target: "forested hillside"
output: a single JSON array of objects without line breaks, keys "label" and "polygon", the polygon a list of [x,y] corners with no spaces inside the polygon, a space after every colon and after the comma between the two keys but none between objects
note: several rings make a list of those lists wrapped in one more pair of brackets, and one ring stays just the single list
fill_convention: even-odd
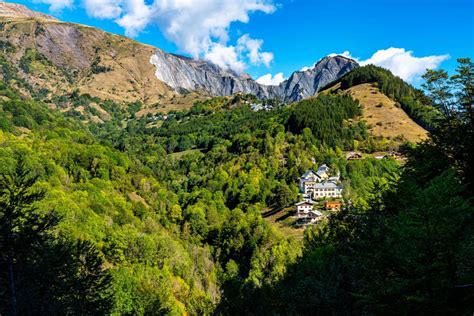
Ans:
[{"label": "forested hillside", "polygon": [[[118,106],[113,102],[75,93],[68,99],[92,110],[95,103],[113,113],[103,122],[87,122],[81,114],[62,113],[38,100],[28,99],[6,84],[0,85],[0,169],[1,264],[0,314],[114,313],[125,314],[254,314],[277,313],[281,314],[334,313],[382,313],[396,305],[399,313],[466,312],[472,309],[472,201],[472,106],[472,62],[462,59],[458,76],[453,78],[459,95],[440,100],[439,82],[444,80],[444,73],[427,73],[426,82],[430,100],[446,118],[437,121],[430,141],[418,146],[407,144],[399,148],[409,156],[405,167],[392,158],[371,159],[369,153],[388,145],[369,134],[364,123],[357,118],[362,114],[359,103],[344,93],[328,94],[289,105],[274,100],[264,101],[269,110],[252,110],[253,96],[239,95],[199,101],[189,110],[136,117],[141,105],[134,103]],[[261,217],[263,210],[291,207],[298,198],[298,178],[309,168],[315,168],[324,162],[343,179],[345,199],[350,206],[305,232],[304,242],[285,233]],[[345,153],[356,149],[364,153],[364,159],[348,161]]]},{"label": "forested hillside", "polygon": [[445,71],[428,71],[424,77],[428,96],[442,115],[431,135],[431,139],[408,152],[408,162],[403,168],[399,178],[377,183],[367,201],[368,207],[350,207],[332,217],[325,226],[318,226],[306,231],[303,254],[295,264],[291,264],[285,277],[275,285],[251,294],[248,313],[291,314],[391,314],[470,315],[474,310],[474,226],[473,189],[474,122],[473,102],[474,64],[468,59],[459,59],[458,73],[450,78]]},{"label": "forested hillside", "polygon": [[[7,287],[2,289],[3,311],[8,312],[14,308],[20,313],[28,310],[56,313],[66,308],[76,312],[92,309],[139,314],[151,312],[205,314],[216,310],[231,311],[248,292],[279,282],[288,267],[302,253],[299,242],[284,235],[261,218],[262,209],[291,206],[297,199],[297,178],[309,167],[325,161],[347,180],[348,193],[362,206],[373,183],[390,176],[398,169],[396,161],[369,159],[347,163],[343,150],[353,149],[354,138],[363,143],[369,141],[363,124],[350,121],[359,113],[358,103],[346,96],[326,96],[289,107],[273,102],[274,110],[254,112],[244,99],[253,97],[219,98],[197,103],[190,111],[170,113],[166,119],[159,121],[154,116],[134,118],[133,104],[118,112],[106,123],[84,125],[80,116],[67,117],[39,102],[22,98],[16,91],[3,84],[0,111],[1,132],[0,141],[3,179],[1,200],[6,206],[16,201],[14,196],[25,196],[25,203],[14,208],[13,213],[3,212],[4,232],[20,229],[15,235],[15,248],[4,238],[2,266],[14,274],[2,274],[2,285],[14,280],[15,304]],[[91,295],[70,294],[70,284],[88,281],[51,277],[39,280],[50,268],[62,275],[81,275],[86,269],[97,278],[95,285],[86,286]],[[23,224],[30,212],[45,227],[40,231]],[[38,296],[33,301],[28,293],[42,291],[42,287],[54,286],[49,282],[57,282],[56,291],[47,291],[49,296]],[[58,257],[78,262],[67,267],[78,272],[67,272]],[[92,102],[89,96],[73,96],[80,103]],[[31,243],[34,239],[32,251],[19,252]],[[15,226],[8,221],[11,216],[16,218]],[[26,197],[40,192],[34,200]],[[338,133],[330,132],[336,125]]]}]

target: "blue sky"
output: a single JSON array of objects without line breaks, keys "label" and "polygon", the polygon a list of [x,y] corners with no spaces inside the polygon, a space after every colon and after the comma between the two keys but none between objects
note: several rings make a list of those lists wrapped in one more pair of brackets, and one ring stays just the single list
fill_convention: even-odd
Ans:
[{"label": "blue sky", "polygon": [[[32,9],[52,14],[62,20],[91,25],[114,33],[131,36],[138,41],[149,44],[170,52],[208,59],[224,67],[248,73],[255,78],[270,74],[263,82],[275,83],[304,66],[310,66],[316,61],[329,54],[347,52],[362,63],[374,63],[390,69],[402,77],[417,85],[419,76],[426,67],[440,67],[452,72],[456,65],[455,59],[461,57],[474,57],[474,0],[364,0],[356,1],[342,0],[336,1],[308,0],[79,0],[19,0],[14,2],[24,4]],[[276,73],[282,73],[276,81],[271,81]]]}]

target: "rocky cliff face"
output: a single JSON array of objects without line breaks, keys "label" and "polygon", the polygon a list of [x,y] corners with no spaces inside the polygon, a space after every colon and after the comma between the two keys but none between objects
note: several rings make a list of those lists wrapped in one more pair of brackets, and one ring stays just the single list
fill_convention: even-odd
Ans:
[{"label": "rocky cliff face", "polygon": [[322,88],[332,82],[338,79],[355,68],[359,66],[354,60],[339,56],[335,56],[333,57],[326,57],[322,59],[312,68],[305,71],[296,71],[286,80],[278,86],[278,93],[285,101],[297,101],[312,96]]},{"label": "rocky cliff face", "polygon": [[158,50],[150,57],[150,62],[155,65],[157,78],[177,90],[202,90],[214,95],[231,95],[238,92],[253,94],[260,98],[277,98],[287,102],[297,101],[313,95],[322,87],[342,76],[358,66],[355,61],[341,56],[326,57],[319,61],[313,68],[303,71],[296,71],[286,80],[277,86],[264,86],[249,78],[240,76],[233,72],[224,70],[210,63],[203,61],[198,61],[170,54]]}]

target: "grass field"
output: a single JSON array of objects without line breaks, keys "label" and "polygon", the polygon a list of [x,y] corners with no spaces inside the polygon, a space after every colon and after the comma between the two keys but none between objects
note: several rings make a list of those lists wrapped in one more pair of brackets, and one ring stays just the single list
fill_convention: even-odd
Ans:
[{"label": "grass field", "polygon": [[266,221],[277,228],[281,232],[286,236],[290,236],[295,238],[297,240],[302,240],[305,227],[295,227],[294,224],[296,220],[293,216],[295,212],[295,207],[291,207],[276,211],[266,210],[262,215]]}]

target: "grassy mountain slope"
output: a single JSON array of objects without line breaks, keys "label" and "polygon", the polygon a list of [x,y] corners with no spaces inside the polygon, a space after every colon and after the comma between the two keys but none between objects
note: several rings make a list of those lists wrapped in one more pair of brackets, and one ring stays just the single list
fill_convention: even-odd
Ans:
[{"label": "grassy mountain slope", "polygon": [[[51,99],[55,96],[68,95],[75,91],[105,100],[111,100],[118,103],[129,103],[140,101],[147,106],[155,105],[165,110],[192,106],[190,99],[175,92],[155,77],[155,68],[148,62],[156,48],[136,42],[128,38],[112,34],[83,25],[62,22],[44,15],[37,15],[23,7],[23,11],[3,10],[0,14],[0,78],[12,84],[24,94],[43,99]],[[11,9],[12,4],[0,3],[0,8]],[[193,94],[194,99],[199,98],[198,93]]]},{"label": "grassy mountain slope", "polygon": [[427,131],[410,118],[406,112],[394,101],[381,92],[377,87],[372,84],[361,84],[352,87],[347,90],[353,98],[359,101],[362,107],[363,111],[362,119],[367,122],[369,131],[373,135],[393,139],[397,138],[416,143],[427,138]]},{"label": "grassy mountain slope", "polygon": [[416,142],[426,139],[427,131],[434,129],[437,121],[440,117],[440,113],[431,105],[431,101],[419,90],[413,87],[386,69],[372,65],[367,65],[353,70],[338,80],[330,84],[323,89],[322,93],[348,93],[360,102],[364,109],[362,119],[369,124],[369,129],[372,135],[391,139],[396,138],[399,142],[405,140]]}]

